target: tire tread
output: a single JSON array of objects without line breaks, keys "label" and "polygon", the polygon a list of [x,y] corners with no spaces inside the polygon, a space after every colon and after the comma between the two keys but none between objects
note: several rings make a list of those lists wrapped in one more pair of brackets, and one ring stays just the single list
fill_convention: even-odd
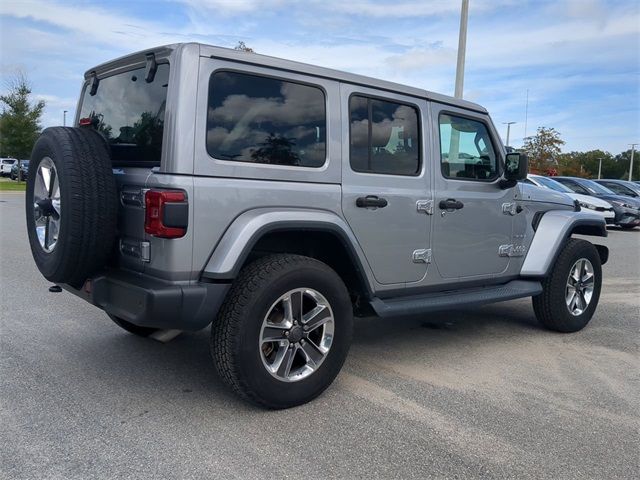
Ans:
[{"label": "tire tread", "polygon": [[239,373],[238,356],[234,354],[239,348],[238,342],[241,337],[240,333],[245,309],[256,294],[263,289],[267,287],[280,272],[290,267],[299,268],[307,266],[312,266],[333,271],[323,263],[313,258],[290,254],[273,254],[261,258],[244,267],[230,289],[217,317],[212,323],[211,342],[211,351],[216,369],[222,380],[240,397],[256,405],[268,408],[281,408],[281,406],[268,402],[249,386]]}]

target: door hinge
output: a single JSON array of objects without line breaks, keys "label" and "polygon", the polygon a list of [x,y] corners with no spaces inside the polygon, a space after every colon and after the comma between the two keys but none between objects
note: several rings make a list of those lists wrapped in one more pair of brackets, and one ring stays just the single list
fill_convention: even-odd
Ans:
[{"label": "door hinge", "polygon": [[417,211],[421,213],[424,213],[428,215],[433,215],[433,207],[434,205],[433,200],[418,200],[416,203]]},{"label": "door hinge", "polygon": [[499,249],[499,257],[519,257],[523,256],[526,252],[527,248],[525,245],[520,245],[507,244],[503,245],[500,245],[498,251]]},{"label": "door hinge", "polygon": [[506,215],[510,215],[513,216],[521,212],[522,211],[522,207],[515,202],[510,202],[508,203],[503,203],[502,206],[502,213]]},{"label": "door hinge", "polygon": [[412,255],[412,259],[414,263],[427,263],[427,264],[431,263],[432,251],[431,249],[416,249]]}]

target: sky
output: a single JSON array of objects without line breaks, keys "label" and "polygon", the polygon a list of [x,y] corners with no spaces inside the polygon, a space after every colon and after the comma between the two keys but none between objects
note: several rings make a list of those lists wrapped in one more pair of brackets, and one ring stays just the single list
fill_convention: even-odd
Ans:
[{"label": "sky", "polygon": [[[29,78],[35,97],[47,101],[42,126],[62,125],[64,109],[72,119],[85,70],[102,62],[132,52],[164,44],[194,41],[232,48],[240,40],[260,53],[367,75],[451,95],[454,89],[461,1],[457,0],[118,0],[107,1],[0,0],[0,92],[5,93],[7,81],[21,71]],[[640,142],[640,3],[636,0],[470,0],[464,92],[464,98],[479,103],[488,109],[504,140],[506,136],[506,122],[517,122],[511,126],[510,144],[517,147],[540,126],[557,128],[566,143],[562,151],[606,150],[615,154],[628,149],[628,143]]]}]

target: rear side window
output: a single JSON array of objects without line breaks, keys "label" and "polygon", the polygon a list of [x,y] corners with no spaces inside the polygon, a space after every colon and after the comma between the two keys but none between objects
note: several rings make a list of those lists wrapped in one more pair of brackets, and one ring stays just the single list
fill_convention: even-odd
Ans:
[{"label": "rear side window", "polygon": [[324,92],[320,88],[273,78],[227,71],[218,71],[210,77],[206,145],[209,155],[218,159],[253,163],[309,167],[319,167],[324,165],[326,157],[326,113]]},{"label": "rear side window", "polygon": [[402,175],[417,175],[420,165],[420,149],[418,121],[418,110],[412,106],[394,102],[355,95],[350,98],[349,106],[350,120],[350,166],[356,172]]},{"label": "rear side window", "polygon": [[489,133],[484,123],[468,118],[445,114],[441,114],[439,118],[441,153],[441,168],[443,177],[464,180],[492,180],[498,176],[498,159],[493,147]]},{"label": "rear side window", "polygon": [[95,95],[90,95],[90,84],[86,85],[80,115],[83,119],[90,119],[94,128],[104,135],[111,147],[112,162],[116,165],[133,165],[137,164],[155,166],[160,165],[167,93],[169,77],[169,64],[158,64],[156,74],[150,83],[145,82],[145,68],[137,69],[100,79]]}]

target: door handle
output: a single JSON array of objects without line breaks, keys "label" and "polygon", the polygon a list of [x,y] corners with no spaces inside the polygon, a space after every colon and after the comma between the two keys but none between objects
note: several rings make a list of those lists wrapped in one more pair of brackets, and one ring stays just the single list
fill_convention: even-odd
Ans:
[{"label": "door handle", "polygon": [[448,199],[444,200],[439,201],[439,208],[443,210],[458,210],[463,208],[464,204],[460,201],[453,199]]},{"label": "door handle", "polygon": [[356,206],[360,208],[373,208],[371,207],[383,208],[387,206],[388,204],[387,200],[374,195],[370,195],[365,197],[358,197],[356,200]]}]

